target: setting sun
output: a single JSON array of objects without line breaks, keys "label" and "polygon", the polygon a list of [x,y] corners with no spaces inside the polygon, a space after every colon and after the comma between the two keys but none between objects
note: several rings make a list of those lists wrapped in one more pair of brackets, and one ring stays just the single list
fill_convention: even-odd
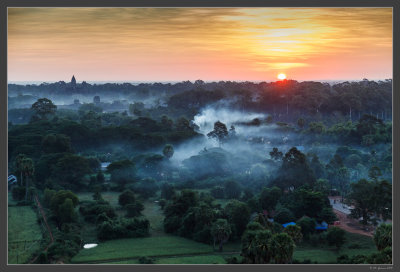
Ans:
[{"label": "setting sun", "polygon": [[282,80],[286,79],[286,75],[283,73],[280,74],[276,77],[281,80]]}]

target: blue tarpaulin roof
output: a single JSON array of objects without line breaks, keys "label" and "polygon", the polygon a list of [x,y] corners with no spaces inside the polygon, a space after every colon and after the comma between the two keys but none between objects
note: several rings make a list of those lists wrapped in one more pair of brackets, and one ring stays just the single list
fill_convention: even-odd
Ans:
[{"label": "blue tarpaulin roof", "polygon": [[291,222],[287,223],[281,225],[285,228],[290,225],[296,225],[296,223],[294,222]]},{"label": "blue tarpaulin roof", "polygon": [[328,228],[328,224],[324,221],[320,224],[316,224],[316,225],[315,229],[318,230],[327,230]]}]

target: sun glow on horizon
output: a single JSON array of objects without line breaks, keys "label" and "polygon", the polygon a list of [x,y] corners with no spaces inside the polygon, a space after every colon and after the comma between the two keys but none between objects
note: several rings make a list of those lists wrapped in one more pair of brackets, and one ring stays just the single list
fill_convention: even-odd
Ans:
[{"label": "sun glow on horizon", "polygon": [[286,74],[282,73],[278,74],[277,78],[281,80],[287,79],[286,78]]},{"label": "sun glow on horizon", "polygon": [[231,80],[275,80],[278,73],[289,74],[291,79],[312,80],[350,80],[358,78],[383,79],[392,77],[392,8],[180,8],[8,8],[8,80],[13,81],[48,81],[69,80],[72,73],[87,81],[161,81],[204,80],[208,81]]}]

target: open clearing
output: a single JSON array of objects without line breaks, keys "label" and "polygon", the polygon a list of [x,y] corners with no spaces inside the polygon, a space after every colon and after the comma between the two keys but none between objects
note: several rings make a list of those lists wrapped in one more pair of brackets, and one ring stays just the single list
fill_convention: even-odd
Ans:
[{"label": "open clearing", "polygon": [[144,256],[166,256],[188,254],[212,253],[213,249],[212,246],[192,241],[181,237],[171,236],[158,236],[154,237],[125,239],[112,240],[99,243],[97,247],[89,249],[82,249],[76,256],[71,259],[72,263],[108,262],[108,261],[119,260],[134,258],[138,258]]}]

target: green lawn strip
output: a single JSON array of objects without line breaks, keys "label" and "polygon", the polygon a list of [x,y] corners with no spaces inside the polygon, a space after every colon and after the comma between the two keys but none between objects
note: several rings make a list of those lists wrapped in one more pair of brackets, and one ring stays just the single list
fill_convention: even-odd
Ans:
[{"label": "green lawn strip", "polygon": [[[336,263],[339,256],[345,254],[349,256],[349,257],[357,255],[368,255],[378,252],[373,241],[371,237],[366,236],[358,234],[350,233],[346,232],[346,242],[339,251],[333,246],[323,245],[314,246],[304,243],[296,247],[293,258],[300,261],[309,260],[312,262],[317,262],[321,264],[327,264]],[[356,244],[360,247],[358,248],[348,248]]]},{"label": "green lawn strip", "polygon": [[188,254],[197,254],[213,252],[212,246],[192,241],[181,237],[169,236],[156,236],[158,237],[137,238],[112,240],[100,243],[97,247],[89,249],[82,249],[76,256],[72,258],[71,262],[76,263],[81,263],[101,261],[103,262],[115,260],[119,260],[147,256],[162,256]]},{"label": "green lawn strip", "polygon": [[[217,255],[201,255],[199,256],[177,257],[168,257],[156,259],[154,259],[154,263],[157,264],[226,264],[226,262],[223,256]],[[139,263],[138,259],[130,259],[128,260],[108,262],[106,263],[108,264],[139,264]]]},{"label": "green lawn strip", "polygon": [[155,263],[158,264],[226,264],[226,262],[225,258],[221,255],[201,255],[199,256],[179,257],[165,258],[161,258],[156,260]]},{"label": "green lawn strip", "polygon": [[42,233],[41,228],[37,221],[37,216],[34,210],[29,206],[13,206],[8,208],[8,263],[17,263],[17,254],[18,256],[18,263],[24,263],[28,261],[31,256],[33,252],[40,248],[40,240],[42,240]]},{"label": "green lawn strip", "polygon": [[105,263],[100,263],[103,264],[139,264],[139,263],[138,259],[128,259],[130,260],[114,261],[113,261]]}]

